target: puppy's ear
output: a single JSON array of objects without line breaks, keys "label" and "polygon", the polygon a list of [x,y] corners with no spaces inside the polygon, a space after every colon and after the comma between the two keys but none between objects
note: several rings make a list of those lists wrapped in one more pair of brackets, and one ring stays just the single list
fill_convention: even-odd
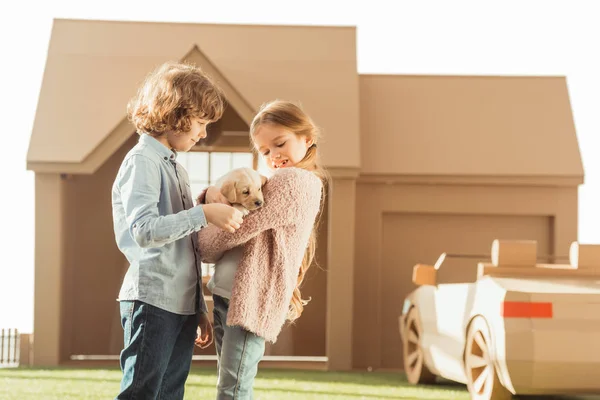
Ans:
[{"label": "puppy's ear", "polygon": [[224,182],[221,188],[221,192],[226,199],[232,204],[236,202],[236,186],[235,188],[236,182],[233,180],[229,180]]},{"label": "puppy's ear", "polygon": [[261,179],[261,187],[265,185],[264,184],[267,182],[267,177],[263,175],[260,175]]}]

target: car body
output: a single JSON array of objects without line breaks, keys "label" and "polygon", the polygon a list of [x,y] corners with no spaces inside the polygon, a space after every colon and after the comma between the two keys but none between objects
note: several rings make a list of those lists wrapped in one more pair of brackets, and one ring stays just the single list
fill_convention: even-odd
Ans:
[{"label": "car body", "polygon": [[478,262],[476,276],[469,282],[442,283],[436,279],[448,258],[447,254],[442,254],[435,266],[418,264],[414,267],[413,281],[419,286],[406,297],[400,318],[400,333],[403,343],[404,365],[410,383],[432,383],[436,376],[467,384],[472,399],[489,399],[510,398],[514,394],[600,393],[600,246],[571,244],[571,264],[538,264],[535,241],[494,241],[492,248],[492,262]]}]

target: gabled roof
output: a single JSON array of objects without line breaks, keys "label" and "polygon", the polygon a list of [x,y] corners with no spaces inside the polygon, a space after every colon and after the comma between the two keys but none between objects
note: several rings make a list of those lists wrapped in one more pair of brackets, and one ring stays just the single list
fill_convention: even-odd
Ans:
[{"label": "gabled roof", "polygon": [[428,76],[376,75],[360,75],[361,110],[361,172],[365,174],[386,174],[452,176],[493,176],[566,177],[583,179],[583,170],[565,77]]},{"label": "gabled roof", "polygon": [[[324,130],[327,137],[321,147],[326,166],[355,167],[359,166],[358,87],[355,29],[351,27],[265,26],[127,22],[76,20],[55,20],[27,158],[28,168],[38,171],[92,173],[134,132],[125,117],[126,105],[147,73],[163,62],[171,60],[192,60],[208,70],[223,87],[229,103],[248,124],[261,103],[277,98],[300,101],[303,107]],[[344,152],[336,151],[335,147],[342,140],[347,146]]]}]

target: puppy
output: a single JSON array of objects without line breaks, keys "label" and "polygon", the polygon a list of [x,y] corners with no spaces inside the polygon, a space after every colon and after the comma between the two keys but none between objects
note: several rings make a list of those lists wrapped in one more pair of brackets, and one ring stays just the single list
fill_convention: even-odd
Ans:
[{"label": "puppy", "polygon": [[266,183],[267,178],[251,168],[238,168],[232,170],[217,180],[215,187],[219,188],[224,197],[237,209],[242,212],[244,216],[248,215],[251,211],[260,208],[264,203],[264,199],[262,191],[262,186]]}]

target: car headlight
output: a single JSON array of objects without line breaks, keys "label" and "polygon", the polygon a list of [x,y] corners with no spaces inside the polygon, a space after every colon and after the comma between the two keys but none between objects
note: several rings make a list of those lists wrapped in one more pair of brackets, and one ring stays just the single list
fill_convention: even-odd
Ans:
[{"label": "car headlight", "polygon": [[405,315],[408,311],[410,307],[411,303],[410,300],[406,299],[405,298],[403,305],[402,311],[402,315]]}]

